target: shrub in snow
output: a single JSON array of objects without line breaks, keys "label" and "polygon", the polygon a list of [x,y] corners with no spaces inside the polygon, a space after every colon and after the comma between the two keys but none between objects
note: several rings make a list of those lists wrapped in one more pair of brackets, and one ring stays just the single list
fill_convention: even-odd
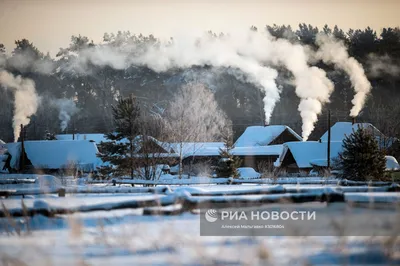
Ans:
[{"label": "shrub in snow", "polygon": [[263,161],[259,163],[258,163],[257,167],[260,173],[262,178],[271,178],[276,179],[278,174],[278,172],[277,168],[275,168],[274,164],[274,160],[270,159],[269,160]]},{"label": "shrub in snow", "polygon": [[386,160],[383,152],[379,148],[374,136],[362,128],[360,128],[347,137],[343,141],[343,152],[339,154],[339,163],[338,167],[341,171],[340,177],[355,181],[378,180],[384,179],[384,173],[386,164]]}]

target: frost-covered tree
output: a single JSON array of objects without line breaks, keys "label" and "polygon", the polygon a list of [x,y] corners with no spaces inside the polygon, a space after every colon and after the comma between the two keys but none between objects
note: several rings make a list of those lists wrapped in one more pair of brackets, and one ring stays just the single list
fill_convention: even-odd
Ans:
[{"label": "frost-covered tree", "polygon": [[187,84],[177,90],[174,98],[169,104],[166,110],[166,127],[169,133],[169,141],[177,144],[177,148],[179,155],[179,174],[182,175],[182,161],[185,153],[190,153],[194,155],[202,146],[201,143],[190,146],[192,150],[185,150],[184,142],[209,142],[221,140],[222,132],[228,123],[228,119],[215,100],[213,92],[201,84]]},{"label": "frost-covered tree", "polygon": [[342,177],[351,180],[359,181],[374,180],[380,180],[384,178],[384,172],[386,164],[384,153],[379,148],[375,138],[367,129],[360,128],[348,136],[343,141],[343,152],[339,154],[339,167],[342,172]]}]

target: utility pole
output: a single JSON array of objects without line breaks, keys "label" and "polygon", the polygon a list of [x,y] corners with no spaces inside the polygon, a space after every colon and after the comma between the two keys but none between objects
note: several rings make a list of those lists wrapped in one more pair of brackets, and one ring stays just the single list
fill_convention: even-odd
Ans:
[{"label": "utility pole", "polygon": [[24,140],[25,136],[24,131],[24,126],[22,124],[20,125],[21,129],[20,135],[21,141],[21,156],[20,171],[23,171],[25,167],[25,155]]},{"label": "utility pole", "polygon": [[72,140],[75,140],[75,135],[76,131],[75,126],[75,122],[73,118],[72,123],[73,132],[72,135]]},{"label": "utility pole", "polygon": [[330,148],[331,136],[331,116],[330,109],[328,109],[328,135],[327,152],[327,167],[329,171],[330,167],[330,150],[331,146]]}]

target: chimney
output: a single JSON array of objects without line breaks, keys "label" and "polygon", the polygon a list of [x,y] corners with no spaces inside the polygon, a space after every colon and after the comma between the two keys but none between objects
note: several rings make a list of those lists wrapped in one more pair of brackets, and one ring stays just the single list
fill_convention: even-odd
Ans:
[{"label": "chimney", "polygon": [[264,121],[264,127],[268,126],[269,125],[267,121]]},{"label": "chimney", "polygon": [[25,129],[22,123],[20,126],[21,129],[20,134],[21,147],[20,164],[19,170],[22,171],[24,170],[25,166],[25,149],[24,145],[25,137]]},{"label": "chimney", "polygon": [[356,122],[356,118],[354,117],[352,117],[352,124],[353,126]]}]

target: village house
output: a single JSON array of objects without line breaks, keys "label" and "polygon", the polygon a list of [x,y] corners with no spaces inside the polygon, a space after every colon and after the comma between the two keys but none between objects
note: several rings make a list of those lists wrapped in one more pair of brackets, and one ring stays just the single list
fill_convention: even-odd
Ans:
[{"label": "village house", "polygon": [[[272,125],[268,126],[252,126],[247,128],[241,136],[237,139],[231,152],[241,159],[241,167],[250,167],[258,171],[267,164],[292,173],[314,169],[323,169],[327,167],[327,147],[328,133],[323,134],[319,141],[307,141],[303,142],[301,137],[289,127],[281,125]],[[0,170],[3,170],[8,157],[10,167],[15,170],[20,170],[21,159],[24,155],[24,164],[29,168],[45,171],[53,171],[72,167],[87,172],[94,171],[104,163],[97,156],[100,151],[99,143],[107,141],[104,134],[61,134],[55,136],[57,140],[32,141],[25,141],[23,154],[21,142],[9,143],[0,142]],[[202,164],[209,167],[217,165],[220,158],[220,149],[224,148],[224,142],[195,142],[173,143],[163,142],[149,136],[136,136],[136,143],[135,154],[139,163],[160,165],[167,164],[171,166],[171,173],[178,173],[180,155],[182,156],[184,167]],[[331,127],[330,157],[332,166],[342,149],[342,142],[346,135],[350,134],[359,127],[369,130],[376,138],[382,148],[393,142],[393,138],[386,137],[372,125],[368,123],[353,124],[349,122],[338,122]],[[389,158],[388,162],[395,171],[398,167],[397,162]]]},{"label": "village house", "polygon": [[[263,163],[272,164],[279,156],[282,153],[283,143],[291,141],[300,141],[303,139],[296,132],[289,127],[281,125],[270,125],[268,126],[253,126],[247,127],[243,134],[236,141],[232,150],[232,154],[239,157],[242,163],[241,167],[251,167],[258,170]],[[217,165],[220,158],[220,149],[224,147],[224,143],[220,142],[216,142],[212,143],[185,143],[183,154],[183,164],[185,165],[201,163],[206,163],[210,165]],[[179,145],[174,149],[179,153]]]},{"label": "village house", "polygon": [[[327,167],[328,153],[327,155],[328,145],[328,131],[317,141],[293,142],[288,142],[283,145],[282,153],[279,156],[274,165],[280,169],[284,170],[291,173],[294,173],[302,171],[307,172],[314,168],[317,169],[322,169]],[[382,149],[386,148],[392,144],[395,138],[386,137],[375,127],[369,123],[336,122],[331,128],[330,155],[330,164],[335,165],[335,159],[338,158],[339,154],[343,149],[343,140],[355,130],[362,128],[374,135],[379,145]]]},{"label": "village house", "polygon": [[16,170],[22,170],[21,167],[28,169],[32,168],[37,170],[52,171],[63,169],[75,169],[89,172],[95,170],[96,168],[101,162],[97,157],[98,149],[94,142],[86,141],[50,140],[48,141],[24,141],[23,147],[21,142],[7,143],[6,145],[8,152],[11,156],[10,165],[11,169]]},{"label": "village house", "polygon": [[[282,152],[279,157],[273,165],[278,168],[286,171],[290,173],[296,173],[301,171],[308,172],[315,167],[327,167],[327,142],[313,141],[306,141],[304,142],[289,142],[284,144],[283,147]],[[330,152],[331,164],[334,160],[342,150],[342,141],[331,141],[331,145]]]},{"label": "village house", "polygon": [[[134,139],[135,144],[134,155],[137,159],[137,166],[161,165],[162,164],[175,165],[178,161],[179,156],[174,150],[172,144],[165,142],[160,141],[153,137],[140,135]],[[98,152],[102,152],[100,144],[102,142],[107,142],[109,141],[104,134],[98,133],[90,134],[60,134],[55,136],[58,140],[81,141],[89,141],[95,143],[98,149]],[[99,167],[104,164],[100,159]],[[123,142],[128,142],[127,138],[120,141]]]},{"label": "village house", "polygon": [[[257,169],[262,162],[272,163],[278,158],[282,151],[283,143],[291,141],[300,141],[303,139],[297,133],[287,126],[277,125],[270,125],[268,126],[254,126],[248,127],[235,143],[235,147],[232,151],[233,155],[238,156],[241,160],[243,167],[250,167]],[[172,172],[179,163],[179,159],[182,155],[184,166],[202,163],[210,165],[217,165],[220,158],[220,149],[224,147],[224,142],[194,142],[172,143],[161,142],[154,138],[150,137],[146,137],[146,145],[141,145],[139,140],[138,148],[135,152],[138,158],[147,158],[152,157],[154,162],[158,164],[168,164],[173,165]],[[101,141],[108,141],[103,134],[61,134],[54,137],[59,140],[79,141],[82,140],[94,142],[98,146]]]}]

